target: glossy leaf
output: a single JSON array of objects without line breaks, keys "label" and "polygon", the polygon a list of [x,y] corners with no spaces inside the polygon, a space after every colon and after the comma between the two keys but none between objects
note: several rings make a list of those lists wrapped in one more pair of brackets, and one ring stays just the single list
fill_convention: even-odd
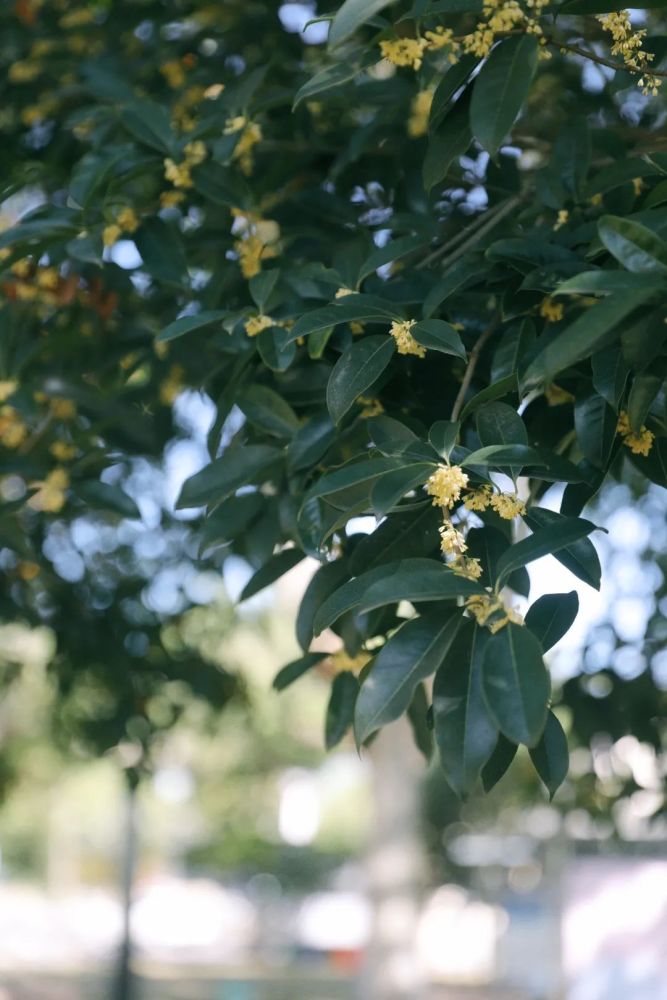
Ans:
[{"label": "glossy leaf", "polygon": [[351,672],[342,672],[335,677],[331,689],[331,694],[326,713],[325,728],[325,745],[327,750],[331,749],[343,739],[353,722],[355,704],[359,689],[357,678]]},{"label": "glossy leaf", "polygon": [[509,623],[489,639],[484,650],[483,665],[483,691],[489,711],[503,734],[512,742],[535,746],[541,737],[546,721],[550,687],[549,675],[544,665],[541,646],[534,635],[525,627]]},{"label": "glossy leaf", "polygon": [[473,135],[493,157],[512,128],[530,89],[537,66],[538,54],[538,41],[536,35],[522,34],[499,41],[474,81],[470,113]]},{"label": "glossy leaf", "polygon": [[543,527],[537,528],[532,535],[515,543],[498,559],[497,572],[498,581],[504,581],[514,570],[546,555],[553,554],[584,538],[596,529],[596,525],[587,520],[579,518],[564,518],[557,515],[557,519]]},{"label": "glossy leaf", "polygon": [[551,648],[564,636],[576,619],[579,607],[577,591],[562,594],[546,594],[539,598],[529,609],[525,617],[525,625],[538,639],[542,648],[545,653]]},{"label": "glossy leaf", "polygon": [[263,475],[281,456],[281,450],[268,445],[260,444],[231,449],[185,482],[176,505],[178,509],[201,506],[219,502],[239,488],[261,480]]},{"label": "glossy leaf", "polygon": [[567,740],[560,723],[554,713],[549,711],[543,734],[537,745],[529,750],[531,759],[539,776],[548,790],[550,799],[553,799],[556,792],[567,776],[569,765],[569,756]]},{"label": "glossy leaf", "polygon": [[462,622],[461,613],[455,610],[445,610],[408,621],[391,636],[375,658],[368,674],[362,682],[356,704],[354,726],[357,743],[362,744],[378,729],[400,717],[408,708],[418,683],[435,672],[452,646]]},{"label": "glossy leaf", "polygon": [[333,369],[327,388],[327,406],[334,422],[338,424],[359,396],[373,385],[388,366],[395,352],[395,345],[393,339],[387,336],[371,336],[352,343],[340,358]]}]

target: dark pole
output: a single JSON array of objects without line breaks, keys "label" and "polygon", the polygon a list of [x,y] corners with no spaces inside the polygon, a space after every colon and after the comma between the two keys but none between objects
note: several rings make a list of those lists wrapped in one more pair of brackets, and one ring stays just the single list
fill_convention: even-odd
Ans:
[{"label": "dark pole", "polygon": [[130,920],[133,885],[137,852],[137,791],[139,779],[137,773],[129,771],[125,773],[127,784],[124,841],[121,859],[121,896],[123,925],[122,930],[122,938],[111,988],[111,1000],[134,1000],[136,989],[131,967],[132,946]]}]

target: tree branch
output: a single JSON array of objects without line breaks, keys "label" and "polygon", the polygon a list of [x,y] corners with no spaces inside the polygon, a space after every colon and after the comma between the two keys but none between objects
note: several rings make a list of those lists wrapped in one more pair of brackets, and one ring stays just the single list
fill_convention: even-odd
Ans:
[{"label": "tree branch", "polygon": [[486,342],[497,328],[499,323],[499,315],[496,314],[487,328],[483,331],[474,345],[469,355],[468,362],[461,385],[453,406],[450,419],[453,422],[457,420],[463,407],[465,397],[471,383],[482,350]]}]

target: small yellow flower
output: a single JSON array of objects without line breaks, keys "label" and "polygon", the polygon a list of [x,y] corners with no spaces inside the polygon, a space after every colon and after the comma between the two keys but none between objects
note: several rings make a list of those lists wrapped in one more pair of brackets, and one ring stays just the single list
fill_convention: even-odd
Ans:
[{"label": "small yellow flower", "polygon": [[506,606],[499,596],[489,594],[469,596],[465,602],[466,608],[475,619],[480,626],[488,626],[493,635],[510,622],[519,625],[523,625],[523,618],[513,608]]},{"label": "small yellow flower", "polygon": [[417,93],[411,105],[411,113],[408,119],[407,128],[408,134],[413,138],[417,138],[426,134],[428,130],[429,117],[433,98],[433,91],[429,89]]},{"label": "small yellow flower", "polygon": [[39,565],[33,562],[27,561],[20,561],[17,565],[17,573],[22,580],[29,582],[35,579],[40,574],[41,570]]},{"label": "small yellow flower", "polygon": [[116,222],[124,232],[133,233],[139,228],[139,220],[134,211],[131,207],[127,206],[119,211],[116,216]]},{"label": "small yellow flower", "polygon": [[362,652],[352,658],[342,649],[332,654],[329,658],[329,662],[332,668],[336,673],[347,672],[351,672],[357,675],[364,668],[371,658],[370,654]]},{"label": "small yellow flower", "polygon": [[171,182],[176,188],[191,188],[193,184],[190,172],[190,164],[186,161],[178,165],[172,158],[165,158],[163,162],[164,164],[164,172],[165,178]]},{"label": "small yellow flower", "polygon": [[623,437],[623,442],[634,454],[646,456],[650,453],[654,439],[654,434],[643,425],[642,425],[638,434],[634,433],[630,425],[629,417],[626,411],[620,411],[617,427],[617,431]]},{"label": "small yellow flower", "polygon": [[112,247],[119,239],[122,233],[121,227],[114,223],[115,224],[110,224],[104,227],[102,235],[104,247]]},{"label": "small yellow flower", "polygon": [[352,294],[355,294],[354,290],[349,288],[345,286],[342,286],[336,291],[335,296],[336,299],[340,299],[348,296]]},{"label": "small yellow flower", "polygon": [[59,397],[51,398],[50,407],[52,415],[57,419],[65,421],[70,420],[75,418],[77,414],[76,404],[71,400]]},{"label": "small yellow flower", "polygon": [[204,99],[209,100],[216,100],[225,89],[225,85],[221,83],[217,84],[213,84],[207,87],[204,91],[203,95]]},{"label": "small yellow flower", "polygon": [[488,507],[490,503],[492,494],[492,489],[490,485],[485,485],[472,491],[466,498],[463,505],[469,510],[474,511],[485,511]]},{"label": "small yellow flower", "polygon": [[426,349],[416,341],[411,332],[417,321],[415,319],[406,321],[393,321],[391,326],[390,333],[395,340],[398,353],[404,355],[414,355],[423,359],[426,354]]},{"label": "small yellow flower", "polygon": [[544,394],[547,402],[549,406],[555,406],[569,403],[574,401],[574,397],[571,393],[559,386],[551,382],[546,388]]},{"label": "small yellow flower", "polygon": [[455,574],[466,578],[473,581],[477,580],[482,576],[483,570],[479,558],[463,557],[450,564],[450,567]]},{"label": "small yellow flower", "polygon": [[184,200],[186,196],[184,191],[180,190],[163,191],[160,195],[160,204],[162,208],[176,207],[179,204]]},{"label": "small yellow flower", "polygon": [[178,396],[184,387],[184,369],[180,364],[171,365],[167,378],[163,380],[160,386],[159,391],[160,400],[164,405],[168,406],[172,404]]},{"label": "small yellow flower", "polygon": [[207,148],[204,142],[200,140],[196,140],[188,143],[184,148],[186,161],[189,166],[194,166],[202,163],[208,154]]},{"label": "small yellow flower", "polygon": [[363,419],[368,419],[379,415],[384,412],[384,408],[382,404],[378,399],[370,397],[360,396],[358,398],[358,403],[363,407],[359,415]]},{"label": "small yellow flower", "polygon": [[69,477],[65,469],[57,468],[47,475],[46,480],[32,484],[40,487],[36,493],[29,498],[28,504],[32,509],[44,512],[57,513],[62,509],[66,501],[66,491],[69,485]]},{"label": "small yellow flower", "polygon": [[0,403],[4,403],[8,399],[15,393],[18,387],[18,382],[15,380],[5,380],[0,382]]},{"label": "small yellow flower", "polygon": [[393,40],[384,40],[380,42],[380,49],[383,57],[394,65],[401,67],[411,67],[415,70],[420,69],[422,62],[423,52],[427,44],[426,40],[403,37]]},{"label": "small yellow flower", "polygon": [[468,485],[468,477],[459,466],[439,465],[430,476],[425,485],[426,492],[433,497],[433,505],[451,509],[460,498],[461,492]]},{"label": "small yellow flower", "polygon": [[247,123],[247,119],[244,115],[239,115],[226,120],[223,131],[223,134],[227,135],[234,134],[243,130]]},{"label": "small yellow flower", "polygon": [[558,322],[563,318],[564,310],[563,304],[559,302],[555,302],[551,297],[545,297],[540,304],[539,314],[549,322]]},{"label": "small yellow flower", "polygon": [[251,317],[245,322],[244,327],[246,332],[249,337],[255,337],[264,330],[275,325],[274,321],[269,315],[259,314],[258,315]]},{"label": "small yellow flower", "polygon": [[28,429],[17,410],[13,407],[9,405],[5,405],[0,408],[0,443],[5,447],[9,449],[14,449],[19,447],[27,437],[28,433]]},{"label": "small yellow flower", "polygon": [[467,545],[463,536],[453,525],[450,521],[446,521],[439,529],[441,551],[446,555],[450,555],[459,556],[467,550]]},{"label": "small yellow flower", "polygon": [[603,202],[603,197],[602,193],[596,193],[590,197],[589,201],[591,205],[596,206],[600,206]]},{"label": "small yellow flower", "polygon": [[553,227],[554,232],[558,230],[567,224],[569,220],[569,210],[558,210],[557,220]]},{"label": "small yellow flower", "polygon": [[490,505],[499,515],[503,519],[511,520],[518,515],[524,516],[526,512],[525,503],[514,493],[498,493],[491,496],[490,501]]},{"label": "small yellow flower", "polygon": [[173,89],[177,89],[185,84],[186,75],[180,60],[171,60],[160,66],[160,72],[165,78],[169,86]]},{"label": "small yellow flower", "polygon": [[643,178],[637,177],[632,180],[632,182],[635,196],[638,197],[644,189],[645,185]]},{"label": "small yellow flower", "polygon": [[54,441],[49,448],[50,453],[59,461],[68,461],[74,458],[77,452],[76,446],[63,441]]}]

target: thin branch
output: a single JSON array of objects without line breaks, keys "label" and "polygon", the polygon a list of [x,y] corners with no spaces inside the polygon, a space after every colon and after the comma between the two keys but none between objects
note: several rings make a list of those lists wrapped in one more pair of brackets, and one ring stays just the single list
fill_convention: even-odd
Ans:
[{"label": "thin branch", "polygon": [[652,76],[656,77],[667,78],[667,71],[661,71],[654,69],[649,66],[643,69],[631,67],[608,58],[574,44],[564,42],[552,36],[545,35],[547,43],[560,49],[576,54],[594,62],[620,72],[625,71],[641,76]]},{"label": "thin branch", "polygon": [[463,407],[466,395],[471,383],[482,350],[485,344],[498,327],[499,323],[499,315],[496,314],[487,328],[481,334],[471,350],[468,361],[461,385],[453,406],[450,419],[453,422],[457,420]]},{"label": "thin branch", "polygon": [[[517,208],[524,198],[518,196],[508,200],[490,218],[487,216],[484,223],[454,251],[442,260],[441,265],[444,269],[450,266],[474,246],[504,218]],[[438,248],[418,266],[425,266],[426,262],[431,262],[439,256],[443,248]]]}]

